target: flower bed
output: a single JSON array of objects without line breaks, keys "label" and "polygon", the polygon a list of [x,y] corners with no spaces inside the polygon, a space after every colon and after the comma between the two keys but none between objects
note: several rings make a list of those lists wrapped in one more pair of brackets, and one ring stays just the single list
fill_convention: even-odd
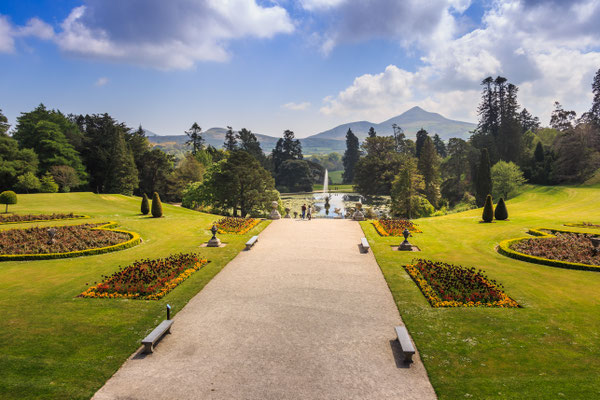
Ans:
[{"label": "flower bed", "polygon": [[412,264],[404,266],[405,269],[420,289],[432,307],[519,307],[516,301],[507,296],[502,289],[502,285],[493,280],[489,280],[483,273],[483,271],[440,262],[435,262],[417,258]]},{"label": "flower bed", "polygon": [[550,229],[540,229],[531,229],[529,233],[539,238],[520,238],[508,240],[501,242],[498,249],[501,254],[521,260],[554,266],[573,269],[595,270],[600,271],[600,255],[593,255],[593,247],[589,237],[598,235],[593,233],[578,232]]},{"label": "flower bed", "polygon": [[39,222],[49,221],[56,220],[63,220],[76,219],[89,218],[88,216],[82,215],[77,215],[73,213],[63,214],[65,213],[55,213],[51,214],[10,214],[6,215],[0,214],[0,224],[9,224]]},{"label": "flower bed", "polygon": [[117,224],[113,222],[108,223],[75,225],[71,226],[52,226],[56,230],[55,243],[48,245],[48,227],[36,227],[24,229],[16,229],[0,230],[0,261],[25,260],[35,260],[71,257],[100,254],[112,251],[120,250],[135,246],[141,242],[141,238],[137,233],[113,229]]},{"label": "flower bed", "polygon": [[122,267],[112,275],[104,277],[103,281],[89,288],[78,296],[80,297],[91,298],[121,298],[155,300],[160,299],[186,279],[194,272],[205,266],[209,262],[195,253],[182,253],[164,258],[139,260],[126,267]]},{"label": "flower bed", "polygon": [[591,223],[589,222],[582,222],[580,223],[570,223],[564,224],[565,226],[572,227],[591,228],[596,229],[600,229],[600,225]]},{"label": "flower bed", "polygon": [[218,233],[223,234],[235,234],[242,235],[246,233],[260,223],[260,219],[249,218],[229,217],[225,217],[216,222]]},{"label": "flower bed", "polygon": [[423,233],[416,226],[412,221],[400,219],[381,219],[373,221],[373,224],[378,233],[382,236],[403,236],[402,232],[406,229],[413,233]]}]

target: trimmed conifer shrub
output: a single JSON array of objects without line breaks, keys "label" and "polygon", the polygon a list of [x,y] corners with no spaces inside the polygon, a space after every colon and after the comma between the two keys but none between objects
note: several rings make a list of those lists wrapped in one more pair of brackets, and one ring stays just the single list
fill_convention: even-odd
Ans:
[{"label": "trimmed conifer shrub", "polygon": [[494,214],[496,220],[504,220],[508,219],[508,214],[505,202],[502,197],[500,199],[496,206]]},{"label": "trimmed conifer shrub", "polygon": [[152,207],[152,215],[155,219],[156,218],[162,217],[163,214],[162,205],[160,198],[157,192],[153,192]]},{"label": "trimmed conifer shrub", "polygon": [[144,192],[143,194],[141,206],[141,212],[144,216],[145,215],[149,214],[150,211],[149,200],[146,194]]},{"label": "trimmed conifer shrub", "polygon": [[1,193],[0,194],[0,204],[5,204],[6,206],[5,213],[9,212],[8,211],[8,205],[17,204],[17,196],[15,192],[13,191],[5,191]]},{"label": "trimmed conifer shrub", "polygon": [[485,204],[483,210],[482,219],[483,221],[488,223],[492,222],[492,221],[494,217],[494,211],[492,199],[492,196],[488,194],[486,198]]}]

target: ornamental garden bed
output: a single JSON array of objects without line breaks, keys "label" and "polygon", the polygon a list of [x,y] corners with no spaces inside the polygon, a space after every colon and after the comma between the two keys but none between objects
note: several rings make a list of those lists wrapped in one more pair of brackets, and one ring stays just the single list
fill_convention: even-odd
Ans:
[{"label": "ornamental garden bed", "polygon": [[521,253],[536,257],[572,263],[600,266],[600,251],[595,252],[590,238],[597,236],[596,234],[559,231],[553,232],[549,230],[540,230],[548,235],[541,238],[534,238],[524,239],[512,244],[511,249]]},{"label": "ornamental garden bed", "polygon": [[420,289],[432,307],[490,307],[513,308],[520,306],[503,291],[503,286],[495,281],[490,279],[480,270],[439,262],[421,259],[416,259],[409,265],[403,266],[407,272]]},{"label": "ornamental garden bed", "polygon": [[[111,229],[117,224],[109,221],[109,223],[101,223],[64,226],[40,227],[0,230],[0,261],[17,260],[47,259],[99,254],[106,252],[124,249],[137,245],[142,241],[137,233],[115,229]],[[49,244],[49,228],[54,229],[53,243]]]},{"label": "ornamental garden bed", "polygon": [[20,223],[37,222],[58,220],[79,219],[86,218],[90,218],[84,215],[79,215],[72,213],[54,213],[52,214],[0,214],[0,224]]},{"label": "ornamental garden bed", "polygon": [[583,222],[579,223],[573,223],[563,224],[566,226],[572,227],[591,228],[596,229],[600,229],[600,225],[588,222]]},{"label": "ornamental garden bed", "polygon": [[103,276],[103,281],[89,288],[78,296],[86,298],[122,298],[152,300],[158,300],[172,290],[185,280],[194,272],[205,266],[209,262],[196,253],[181,253],[164,258],[139,260],[126,267],[122,267],[116,272],[109,276]]},{"label": "ornamental garden bed", "polygon": [[377,232],[382,236],[402,236],[403,229],[408,229],[412,233],[423,233],[412,221],[400,219],[380,219],[374,221],[373,224]]},{"label": "ornamental garden bed", "polygon": [[246,233],[260,223],[260,219],[248,218],[230,217],[226,217],[219,220],[215,223],[218,229],[218,233],[223,234],[235,234],[242,235]]}]

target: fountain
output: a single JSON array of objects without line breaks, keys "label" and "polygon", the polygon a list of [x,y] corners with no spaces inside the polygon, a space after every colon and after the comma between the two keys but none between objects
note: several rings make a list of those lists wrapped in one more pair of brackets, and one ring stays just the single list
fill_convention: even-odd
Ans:
[{"label": "fountain", "polygon": [[326,168],[324,176],[323,190],[323,194],[324,192],[326,196],[327,195],[328,189],[328,171]]}]

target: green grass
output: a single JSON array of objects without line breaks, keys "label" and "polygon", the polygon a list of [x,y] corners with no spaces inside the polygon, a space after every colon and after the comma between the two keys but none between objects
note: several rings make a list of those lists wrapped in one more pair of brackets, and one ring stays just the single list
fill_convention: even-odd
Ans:
[{"label": "green grass", "polygon": [[[538,227],[561,228],[563,223],[586,221],[600,223],[600,191],[597,187],[536,187],[507,202],[510,221],[480,224],[482,209],[415,221],[424,232],[409,239],[423,251],[410,253],[391,251],[391,245],[398,245],[401,238],[381,238],[369,222],[361,223],[405,323],[420,352],[431,381],[440,399],[472,398],[477,399],[583,399],[600,398],[600,276],[598,272],[569,270],[519,261],[498,254],[494,248],[501,240],[524,236],[528,229]],[[450,309],[433,309],[401,266],[417,257],[482,268],[490,278],[503,284],[508,295],[520,303],[521,309],[454,308]]]},{"label": "green grass", "polygon": [[[348,193],[352,193],[354,192],[353,185],[343,185],[339,184],[341,185],[329,185],[328,188],[328,192],[337,192]],[[323,190],[323,185],[319,184],[317,185],[313,185],[313,189],[314,191],[318,191]]]},{"label": "green grass", "polygon": [[[129,249],[101,255],[54,260],[0,263],[0,399],[83,399],[90,398],[136,349],[140,344],[140,340],[164,318],[166,303],[170,304],[175,314],[218,273],[244,246],[245,241],[266,227],[268,222],[261,223],[245,235],[220,235],[221,240],[229,244],[223,248],[198,248],[211,237],[208,229],[218,217],[164,204],[164,218],[155,219],[139,215],[141,199],[116,195],[97,195],[89,193],[19,195],[19,203],[10,210],[17,213],[73,212],[92,216],[91,220],[79,221],[75,220],[1,226],[0,229],[12,229],[22,227],[78,224],[94,222],[117,221],[122,229],[138,232],[143,240],[142,244]],[[212,261],[159,301],[86,299],[75,297],[91,284],[116,271],[119,265],[126,265],[137,259],[162,257],[173,253],[198,251]]]},{"label": "green grass", "polygon": [[328,175],[332,183],[332,185],[341,185],[342,183],[342,175],[344,171],[342,170],[338,171],[330,171],[329,170]]}]

